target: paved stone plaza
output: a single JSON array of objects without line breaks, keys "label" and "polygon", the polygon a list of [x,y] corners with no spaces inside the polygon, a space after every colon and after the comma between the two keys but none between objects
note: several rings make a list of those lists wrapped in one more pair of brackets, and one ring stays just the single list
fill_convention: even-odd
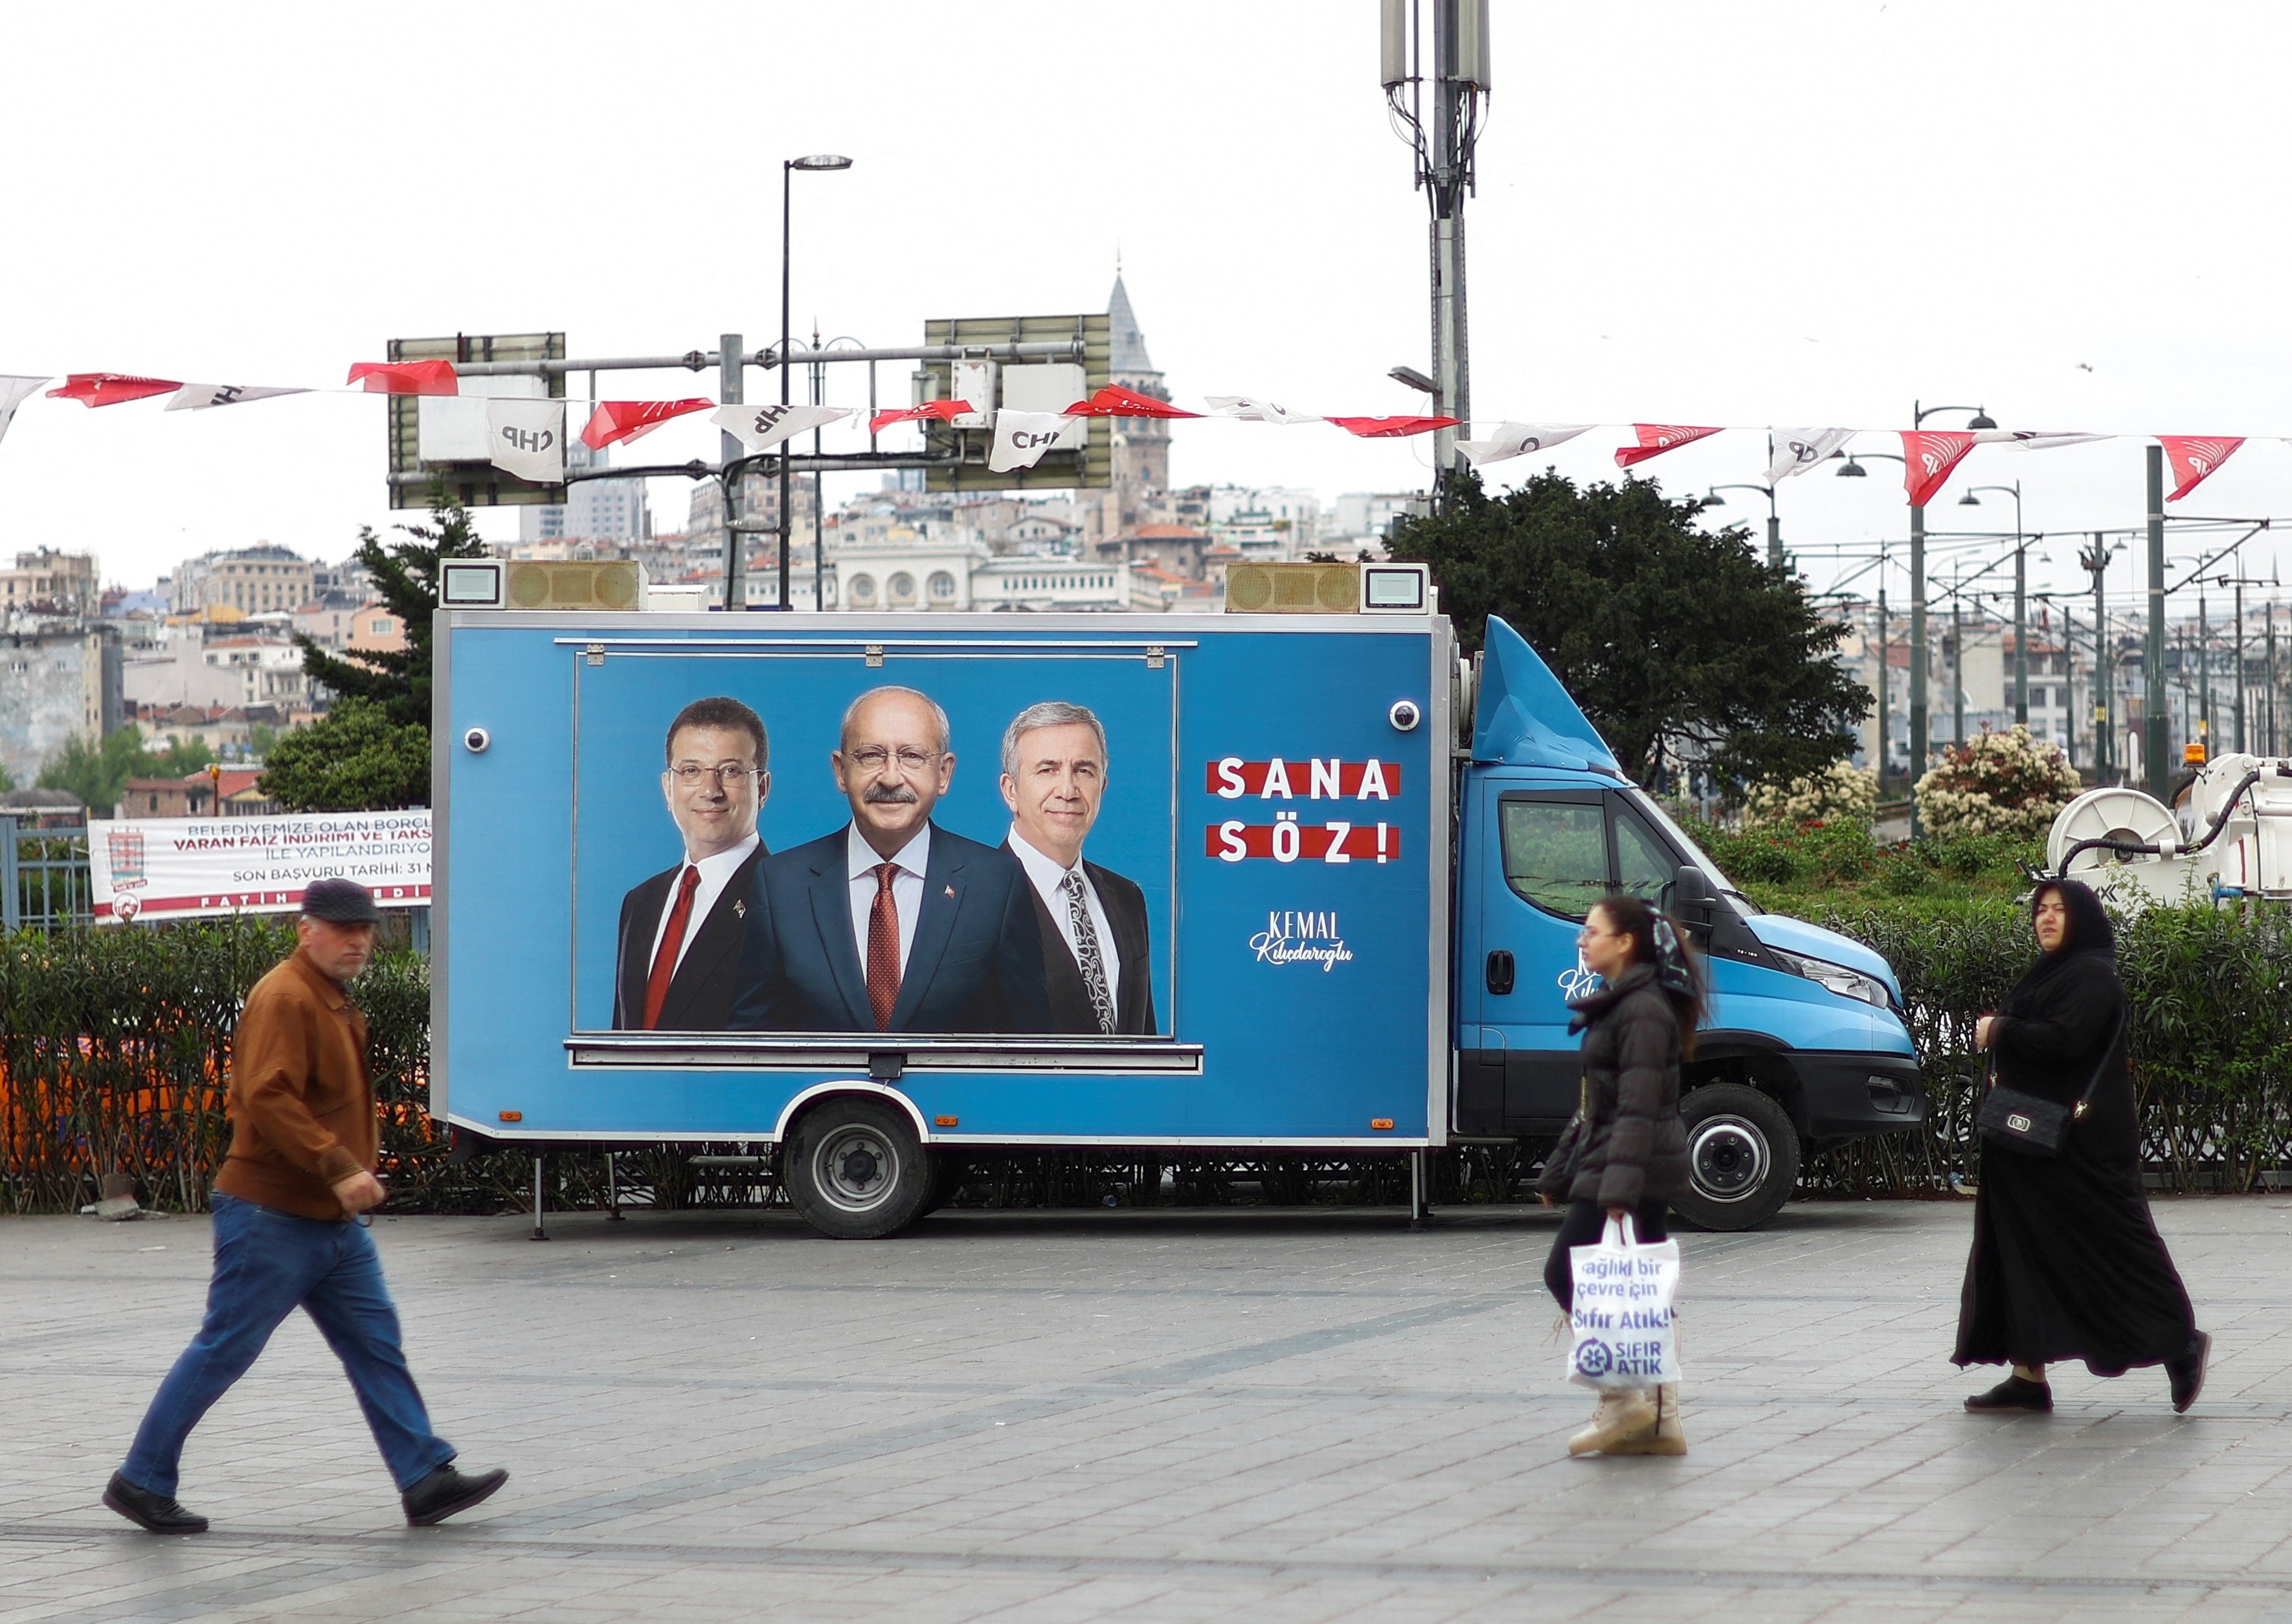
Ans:
[{"label": "paved stone plaza", "polygon": [[0,1620],[877,1620],[1545,1619],[2173,1619],[2292,1620],[2292,1237],[2281,1199],[2161,1201],[2158,1211],[2217,1345],[2209,1388],[2190,1416],[2172,1415],[2159,1371],[2108,1382],[2062,1371],[2051,1419],[1968,1418],[1957,1400],[1994,1378],[1947,1364],[1969,1211],[1962,1203],[1799,1204],[1759,1234],[1684,1237],[1689,1458],[1569,1461],[1562,1449],[1589,1401],[1563,1385],[1538,1273],[1556,1219],[1536,1210],[1459,1213],[1415,1234],[1396,1216],[1241,1212],[937,1216],[899,1242],[830,1243],[782,1216],[563,1216],[534,1245],[528,1218],[378,1220],[415,1365],[443,1430],[473,1464],[510,1466],[510,1487],[462,1523],[409,1531],[331,1355],[299,1316],[191,1441],[182,1493],[216,1529],[183,1540],[142,1535],[96,1503],[152,1388],[197,1319],[207,1265],[205,1221],[0,1220],[0,1344],[8,1442],[0,1455]]}]

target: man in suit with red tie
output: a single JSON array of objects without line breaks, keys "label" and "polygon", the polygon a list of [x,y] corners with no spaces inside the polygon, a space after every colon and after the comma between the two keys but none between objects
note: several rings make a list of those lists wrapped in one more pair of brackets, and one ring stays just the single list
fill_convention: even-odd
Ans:
[{"label": "man in suit with red tie", "polygon": [[755,830],[760,810],[769,793],[768,742],[764,726],[753,708],[730,697],[710,697],[688,704],[669,725],[661,786],[668,811],[684,842],[683,861],[642,882],[625,894],[619,921],[614,1027],[620,1030],[722,1030],[729,1024],[751,880],[766,851]]},{"label": "man in suit with red tie", "polygon": [[1031,885],[1055,1032],[1089,1035],[1155,1033],[1148,919],[1142,890],[1133,880],[1082,858],[1083,845],[1100,812],[1109,764],[1104,727],[1087,707],[1053,699],[1028,707],[1010,723],[1003,740],[1001,791],[1014,819],[1005,846],[1018,859]]},{"label": "man in suit with red tie", "polygon": [[752,889],[732,1026],[735,1030],[942,1033],[1043,1032],[1051,1030],[1039,938],[1025,877],[1010,853],[940,828],[930,814],[951,783],[956,763],[944,710],[915,690],[893,686],[865,692],[848,709],[830,767],[852,811],[851,821],[837,832],[775,855],[759,865]]}]

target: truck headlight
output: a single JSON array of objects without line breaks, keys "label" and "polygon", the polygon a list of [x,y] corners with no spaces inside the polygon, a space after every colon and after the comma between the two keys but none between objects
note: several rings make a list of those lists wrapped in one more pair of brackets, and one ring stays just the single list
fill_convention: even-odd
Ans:
[{"label": "truck headlight", "polygon": [[1769,951],[1790,971],[1818,982],[1835,993],[1863,1001],[1880,1008],[1891,1008],[1893,1001],[1885,984],[1871,975],[1828,961],[1771,948]]}]

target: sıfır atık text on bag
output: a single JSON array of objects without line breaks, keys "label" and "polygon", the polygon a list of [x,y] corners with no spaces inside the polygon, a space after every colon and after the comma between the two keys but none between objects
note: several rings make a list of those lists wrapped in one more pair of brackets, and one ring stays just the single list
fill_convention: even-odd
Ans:
[{"label": "s\u0131f\u0131r at\u0131k text on bag", "polygon": [[1679,1252],[1675,1240],[1639,1245],[1630,1218],[1609,1220],[1600,1243],[1571,1249],[1573,1288],[1568,1375],[1572,1383],[1596,1388],[1641,1388],[1679,1380],[1673,1302],[1679,1273]]}]

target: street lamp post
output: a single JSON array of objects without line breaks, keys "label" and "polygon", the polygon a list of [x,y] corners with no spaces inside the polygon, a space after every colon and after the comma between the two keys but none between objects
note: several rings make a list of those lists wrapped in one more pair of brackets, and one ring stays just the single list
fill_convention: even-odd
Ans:
[{"label": "street lamp post", "polygon": [[[1909,682],[1910,771],[1913,781],[1924,771],[1928,744],[1928,668],[1925,626],[1925,504],[1912,504],[1910,513],[1909,564],[1911,597],[1911,642]],[[1945,412],[1973,411],[1967,427],[1976,430],[1994,429],[1997,425],[1981,407],[1942,406],[1927,408],[1914,401],[1914,430],[1921,428],[1925,417]],[[1914,836],[1920,832],[1914,803],[1912,826]]]},{"label": "street lamp post", "polygon": [[2028,724],[2028,683],[2026,595],[2026,540],[2023,530],[2021,489],[2017,480],[2011,486],[1995,485],[1969,487],[1960,499],[1960,505],[1979,505],[1978,493],[1987,491],[2011,494],[2015,501],[2015,555],[2014,629],[2015,642],[2014,686],[2014,719],[2017,724]]},{"label": "street lamp post", "polygon": [[[2092,574],[2094,581],[2094,658],[2093,707],[2095,733],[2094,756],[2096,785],[2106,778],[2111,759],[2109,746],[2110,675],[2106,651],[2107,638],[2104,593],[2105,570],[2110,559],[2118,548],[2107,543],[2103,533],[2094,532],[2091,547],[2078,553],[2078,565]],[[2156,668],[2151,675],[2151,691],[2159,709],[2162,704],[2161,649],[2151,656]],[[2161,732],[2155,748],[2163,748]]]},{"label": "street lamp post", "polygon": [[[812,154],[783,161],[783,238],[780,341],[777,353],[780,386],[780,405],[790,404],[790,248],[792,176],[795,172],[832,172],[851,168],[851,158],[831,154]],[[779,482],[779,557],[777,608],[783,611],[790,610],[791,495],[791,460],[794,435],[781,440]]]},{"label": "street lamp post", "polygon": [[1726,502],[1716,494],[1724,489],[1739,489],[1758,491],[1767,497],[1770,509],[1767,523],[1768,562],[1771,568],[1780,569],[1784,562],[1780,539],[1775,489],[1772,485],[1730,483],[1708,487],[1705,506],[1724,506]]}]

